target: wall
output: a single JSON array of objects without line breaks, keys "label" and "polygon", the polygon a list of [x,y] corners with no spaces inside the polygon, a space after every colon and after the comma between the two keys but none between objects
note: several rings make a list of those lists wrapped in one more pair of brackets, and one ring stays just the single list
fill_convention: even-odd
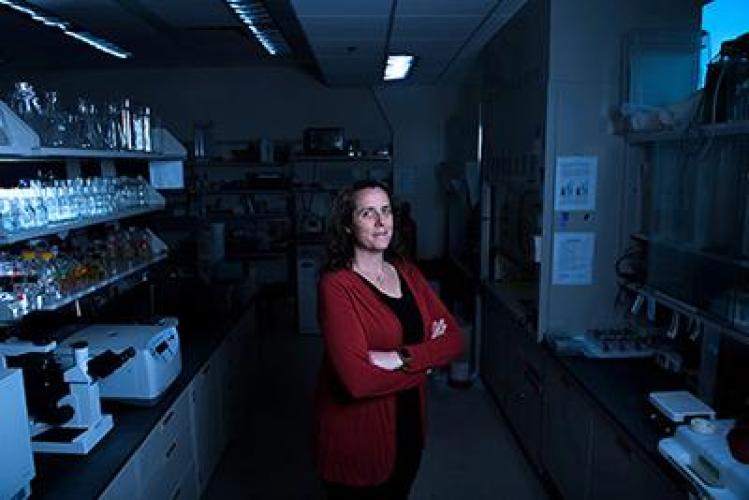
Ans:
[{"label": "wall", "polygon": [[[623,138],[610,134],[607,116],[611,108],[618,107],[622,90],[621,77],[623,38],[634,30],[651,29],[664,31],[689,29],[696,32],[699,28],[700,11],[699,2],[686,2],[678,0],[635,0],[624,2],[602,2],[598,0],[554,0],[549,2],[549,72],[545,153],[544,262],[542,266],[540,328],[542,332],[571,332],[609,325],[614,319],[613,307],[617,292],[614,264],[624,245],[620,223],[624,192],[623,174],[625,148]],[[554,177],[556,157],[573,155],[594,156],[598,158],[598,179],[597,210],[586,220],[582,213],[571,213],[566,222],[553,209]],[[551,284],[551,235],[558,230],[594,232],[596,239],[592,286],[560,286]]]},{"label": "wall", "polygon": [[[15,75],[7,72],[0,77],[0,89],[10,89],[13,81],[28,80],[40,88],[59,90],[63,101],[82,94],[101,101],[127,95],[137,101],[150,104],[179,139],[185,141],[192,140],[194,123],[213,121],[215,141],[239,141],[233,147],[242,148],[244,142],[262,137],[300,141],[304,127],[339,125],[345,127],[347,136],[360,139],[365,147],[376,147],[390,142],[390,130],[375,102],[373,92],[366,88],[327,88],[308,75],[291,67],[275,67],[119,70],[115,71],[79,71]],[[445,123],[458,104],[460,91],[459,87],[416,87],[398,85],[374,91],[383,105],[393,128],[395,187],[398,195],[411,201],[419,230],[420,257],[431,258],[441,255],[443,237],[441,224],[434,224],[435,211],[440,215],[444,209],[434,172],[435,166],[445,158]]]}]

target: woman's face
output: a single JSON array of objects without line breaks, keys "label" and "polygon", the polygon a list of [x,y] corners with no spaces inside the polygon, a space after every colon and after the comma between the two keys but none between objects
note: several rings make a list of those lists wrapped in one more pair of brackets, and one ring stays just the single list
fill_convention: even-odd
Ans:
[{"label": "woman's face", "polygon": [[355,245],[361,249],[373,251],[385,251],[390,243],[393,233],[393,216],[392,209],[388,195],[383,189],[376,187],[361,189],[354,194],[354,202],[355,206],[352,217],[352,229]]}]

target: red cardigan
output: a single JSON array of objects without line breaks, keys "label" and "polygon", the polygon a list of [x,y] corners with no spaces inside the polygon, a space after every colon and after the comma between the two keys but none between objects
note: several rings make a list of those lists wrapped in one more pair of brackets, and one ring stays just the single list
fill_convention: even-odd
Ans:
[{"label": "red cardigan", "polygon": [[463,337],[453,317],[432,290],[423,276],[414,265],[402,262],[395,265],[412,292],[424,323],[424,339],[430,339],[432,322],[443,317],[447,324],[446,333],[439,338],[408,346],[411,362],[407,371],[386,371],[369,363],[368,350],[395,350],[401,347],[402,337],[401,325],[395,315],[363,280],[352,271],[346,269],[324,274],[319,282],[318,311],[325,347],[315,404],[315,452],[318,468],[324,480],[348,485],[365,486],[380,484],[388,479],[394,466],[396,434],[396,392],[418,386],[421,402],[423,423],[422,428],[426,430],[425,407],[426,369],[447,365],[463,352]]}]

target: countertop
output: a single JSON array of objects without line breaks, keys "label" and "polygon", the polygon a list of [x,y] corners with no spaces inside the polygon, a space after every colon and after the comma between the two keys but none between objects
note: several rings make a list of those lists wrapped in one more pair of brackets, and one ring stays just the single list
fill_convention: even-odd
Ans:
[{"label": "countertop", "polygon": [[613,360],[591,359],[579,356],[556,356],[551,349],[547,348],[552,355],[595,400],[611,418],[619,424],[640,447],[644,451],[657,461],[661,460],[657,447],[659,440],[665,437],[649,419],[648,393],[655,391],[685,390],[684,382],[678,376],[664,372],[653,365],[652,359],[633,359]]},{"label": "countertop", "polygon": [[[103,404],[103,412],[113,414],[115,426],[87,456],[76,456],[48,454],[34,454],[36,476],[32,483],[32,498],[79,499],[94,498],[101,494],[109,483],[143,442],[154,426],[171,406],[235,324],[250,311],[249,302],[228,307],[219,300],[209,300],[217,295],[217,287],[210,284],[193,281],[187,283],[170,283],[166,293],[174,294],[173,307],[164,312],[178,317],[182,359],[182,373],[155,406],[147,407],[136,407],[121,405]],[[133,310],[124,305],[114,311],[108,321],[97,322],[116,322],[131,316]],[[196,313],[195,303],[204,297],[200,304]],[[181,300],[189,296],[193,299]]]},{"label": "countertop", "polygon": [[[664,371],[656,366],[652,359],[594,359],[581,356],[559,356],[551,347],[544,343],[540,347],[567,372],[614,422],[618,423],[622,430],[672,479],[676,478],[675,471],[661,456],[657,448],[659,440],[666,437],[649,419],[648,393],[657,391],[686,390],[686,385],[681,377]],[[537,335],[535,325],[527,319],[536,314],[536,310],[529,310],[537,304],[527,292],[534,292],[523,287],[501,286],[497,284],[491,284],[486,287],[494,296],[508,306],[535,339]]]}]

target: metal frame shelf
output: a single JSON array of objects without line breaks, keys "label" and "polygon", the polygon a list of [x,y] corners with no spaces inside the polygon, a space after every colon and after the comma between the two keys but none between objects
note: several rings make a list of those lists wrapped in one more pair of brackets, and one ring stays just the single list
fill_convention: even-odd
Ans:
[{"label": "metal frame shelf", "polygon": [[70,304],[84,297],[131,276],[152,266],[166,259],[168,255],[165,252],[148,261],[138,264],[124,271],[102,281],[78,291],[73,294],[52,302],[43,305],[37,310],[46,311],[53,311]]},{"label": "metal frame shelf", "polygon": [[744,344],[749,345],[749,332],[744,332],[739,330],[729,321],[714,315],[710,315],[705,311],[673,297],[659,290],[653,288],[647,285],[638,285],[630,283],[620,283],[620,287],[633,293],[642,295],[659,303],[677,313],[696,318],[702,323],[710,326],[736,340]]},{"label": "metal frame shelf", "polygon": [[26,315],[35,311],[54,311],[66,306],[84,297],[92,294],[118,282],[120,282],[141,272],[164,260],[168,257],[168,249],[165,243],[149,230],[147,230],[153,255],[150,259],[135,264],[131,263],[127,269],[116,273],[96,283],[89,285],[57,299],[52,299],[40,304],[33,304],[27,309],[19,311],[10,307],[5,303],[0,303],[0,324],[11,324],[22,319]]},{"label": "metal frame shelf", "polygon": [[736,122],[730,122],[710,124],[702,124],[692,129],[672,130],[645,132],[630,132],[625,136],[628,143],[633,144],[639,144],[674,141],[685,140],[702,137],[706,138],[749,134],[749,121],[740,121]]},{"label": "metal frame shelf", "polygon": [[56,224],[30,230],[9,234],[5,234],[0,231],[0,245],[8,245],[19,242],[59,233],[63,233],[68,231],[81,228],[137,216],[161,210],[166,206],[163,201],[156,204],[150,204],[145,208],[124,211],[104,216],[77,220],[72,222]]},{"label": "metal frame shelf", "polygon": [[187,152],[183,145],[167,130],[162,128],[153,128],[151,132],[161,146],[162,151],[157,153],[140,151],[98,150],[75,148],[58,148],[42,147],[39,135],[15,113],[7,104],[0,99],[0,125],[4,125],[2,130],[10,142],[5,144],[0,143],[0,158],[53,158],[68,159],[85,158],[108,159],[139,159],[151,161],[163,161],[176,160],[183,161],[187,156]]}]

